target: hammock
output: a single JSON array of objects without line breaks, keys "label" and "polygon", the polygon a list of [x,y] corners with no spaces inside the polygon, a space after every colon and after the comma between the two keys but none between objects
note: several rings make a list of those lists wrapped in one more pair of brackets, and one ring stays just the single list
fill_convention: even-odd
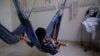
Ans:
[{"label": "hammock", "polygon": [[[41,51],[43,51],[42,47],[36,34],[27,16],[23,13],[21,8],[20,5],[19,1],[17,0],[13,0],[14,4],[18,14],[19,19],[21,23],[25,28],[26,33],[29,38],[31,41],[32,44],[33,42],[35,46]],[[63,15],[63,11],[65,6],[66,0],[65,0],[63,4],[62,3],[61,7],[54,16],[49,25],[47,28],[46,32],[48,36],[51,36],[54,28],[54,23],[55,25],[56,20],[59,20],[59,23],[56,28],[57,28],[56,40],[55,38],[56,41],[57,39],[58,34],[61,21],[61,19]]]},{"label": "hammock", "polygon": [[18,39],[17,36],[18,35],[25,32],[25,31],[22,25],[20,25],[12,32],[11,32],[7,29],[1,24],[0,25],[0,38],[5,42],[8,44],[12,44],[11,45],[16,43],[20,41]]}]

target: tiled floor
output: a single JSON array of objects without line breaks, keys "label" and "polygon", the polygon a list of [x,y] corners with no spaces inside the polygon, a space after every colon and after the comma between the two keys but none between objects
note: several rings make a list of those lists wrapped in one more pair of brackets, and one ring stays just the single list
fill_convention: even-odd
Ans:
[{"label": "tiled floor", "polygon": [[[3,47],[1,48],[0,46],[0,56],[52,56],[52,55],[44,53],[43,53],[38,50],[37,49],[36,47],[30,48],[30,47],[25,44],[27,43],[21,42],[17,44],[12,46]],[[71,42],[69,42],[69,46],[67,47],[62,47],[59,49],[59,53],[58,53],[55,55],[53,56],[100,56],[100,54],[95,52],[90,51],[84,52],[82,47],[81,47],[78,45]]]},{"label": "tiled floor", "polygon": [[72,44],[71,44],[67,47],[61,47],[60,49],[60,53],[59,53],[54,56],[100,56],[100,54],[95,52],[91,51],[84,52],[82,47],[78,46],[80,45]]}]

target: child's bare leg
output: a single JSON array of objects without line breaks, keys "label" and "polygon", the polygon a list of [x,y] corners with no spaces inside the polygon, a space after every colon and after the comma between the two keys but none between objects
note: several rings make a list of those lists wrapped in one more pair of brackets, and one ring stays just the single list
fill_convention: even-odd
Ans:
[{"label": "child's bare leg", "polygon": [[58,41],[58,44],[62,46],[68,46],[68,44],[66,44],[60,41]]},{"label": "child's bare leg", "polygon": [[59,22],[58,18],[54,25],[53,34],[51,37],[53,38],[51,39],[55,39],[56,38],[57,30],[57,25]]},{"label": "child's bare leg", "polygon": [[21,39],[26,42],[30,42],[30,40],[25,36],[20,38]]}]

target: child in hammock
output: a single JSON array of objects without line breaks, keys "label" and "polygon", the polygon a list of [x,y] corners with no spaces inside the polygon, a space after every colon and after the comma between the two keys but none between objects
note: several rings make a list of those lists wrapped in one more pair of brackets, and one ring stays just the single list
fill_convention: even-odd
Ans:
[{"label": "child in hammock", "polygon": [[59,46],[65,46],[67,45],[60,42],[61,41],[56,41],[54,40],[56,36],[57,31],[56,33],[57,27],[58,22],[59,24],[59,20],[56,20],[56,22],[54,26],[54,28],[52,36],[48,36],[50,37],[46,36],[46,30],[45,29],[41,27],[37,28],[36,33],[39,40],[41,44],[43,49],[47,52],[48,52],[53,55],[57,53],[59,48],[61,47]]},{"label": "child in hammock", "polygon": [[59,48],[61,45],[66,46],[66,44],[64,44],[58,41],[56,41],[51,37],[47,37],[46,34],[45,29],[40,27],[40,29],[39,27],[36,31],[36,33],[39,38],[39,40],[43,48],[43,50],[45,50],[47,52],[51,53],[52,55],[57,53]]},{"label": "child in hammock", "polygon": [[[48,36],[50,37],[46,36],[46,30],[45,29],[41,27],[37,28],[37,30],[35,32],[41,44],[44,51],[49,53],[53,55],[57,53],[59,48],[61,47],[59,46],[65,46],[67,45],[60,42],[61,41],[56,41],[54,40],[56,35],[56,28],[59,21],[57,20],[54,26],[54,28],[52,36]],[[30,42],[24,37],[19,38],[27,42],[28,43]]]}]

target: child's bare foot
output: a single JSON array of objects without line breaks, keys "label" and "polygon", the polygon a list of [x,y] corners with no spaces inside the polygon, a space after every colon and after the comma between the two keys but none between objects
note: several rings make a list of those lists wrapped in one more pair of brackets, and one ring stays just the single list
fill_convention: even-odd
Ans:
[{"label": "child's bare foot", "polygon": [[67,44],[59,44],[62,46],[69,46],[68,42]]},{"label": "child's bare foot", "polygon": [[69,46],[68,42],[66,45],[67,46]]},{"label": "child's bare foot", "polygon": [[62,46],[67,46],[65,43],[58,41],[58,44]]},{"label": "child's bare foot", "polygon": [[68,46],[66,44],[62,43],[59,44],[62,46]]}]

